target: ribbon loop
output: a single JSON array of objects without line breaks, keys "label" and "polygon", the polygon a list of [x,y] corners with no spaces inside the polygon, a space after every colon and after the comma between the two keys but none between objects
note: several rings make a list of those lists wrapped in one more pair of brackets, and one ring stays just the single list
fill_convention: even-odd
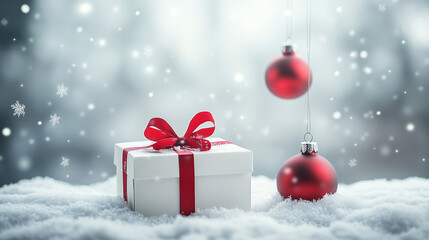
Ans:
[{"label": "ribbon loop", "polygon": [[[204,111],[206,112],[201,112],[196,114],[192,119],[189,124],[188,128],[184,136],[186,138],[192,137],[199,138],[205,138],[210,136],[214,133],[215,129],[215,123],[212,115],[210,112]],[[206,122],[210,122],[214,125],[211,127],[201,129],[195,132],[194,132],[198,127]]]},{"label": "ribbon loop", "polygon": [[[209,140],[203,139],[210,136],[215,132],[215,124],[213,116],[210,112],[205,111],[198,113],[194,116],[190,122],[187,130],[184,136],[180,138],[177,135],[170,125],[162,118],[152,118],[149,122],[145,130],[144,134],[146,138],[156,142],[148,147],[153,147],[154,150],[158,150],[175,146],[186,147],[194,149],[198,149],[201,151],[207,151],[211,149],[211,145]],[[212,127],[203,128],[197,131],[195,131],[198,127],[207,122],[213,123]]]},{"label": "ribbon loop", "polygon": [[154,141],[158,141],[166,138],[170,138],[173,137],[178,138],[177,134],[175,132],[172,128],[164,119],[160,118],[152,118],[149,122],[145,130],[144,134],[147,139]]}]

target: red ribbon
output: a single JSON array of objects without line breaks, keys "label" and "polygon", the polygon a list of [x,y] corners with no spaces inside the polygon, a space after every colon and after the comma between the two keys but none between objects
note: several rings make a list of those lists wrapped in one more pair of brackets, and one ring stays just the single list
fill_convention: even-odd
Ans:
[{"label": "red ribbon", "polygon": [[[155,142],[154,144],[142,147],[135,147],[125,148],[123,151],[122,161],[123,175],[123,196],[125,201],[127,201],[127,160],[128,152],[152,147],[155,150],[170,148],[174,146],[180,146],[183,150],[179,151],[175,150],[179,157],[179,174],[180,196],[180,213],[183,215],[189,215],[195,211],[195,183],[194,160],[194,154],[189,150],[194,150],[207,151],[211,149],[212,144],[204,138],[211,136],[215,129],[215,125],[213,117],[210,112],[200,112],[193,117],[189,124],[187,131],[183,137],[178,137],[170,125],[163,118],[152,118],[149,122],[144,133],[145,137]],[[211,122],[214,126],[195,131],[198,127],[207,122]],[[213,145],[229,144],[231,142],[223,141],[214,142]]]},{"label": "red ribbon", "polygon": [[[215,123],[213,117],[210,112],[200,112],[195,115],[190,122],[187,131],[183,137],[178,137],[172,128],[164,119],[160,118],[152,118],[149,122],[145,130],[144,134],[146,138],[150,140],[155,141],[155,143],[147,147],[153,147],[153,149],[158,150],[175,146],[181,146],[188,147],[192,149],[198,149],[201,151],[205,151],[210,150],[211,146],[210,141],[203,139],[212,135],[215,129]],[[195,131],[198,127],[207,122],[213,123],[212,127],[205,128]]]}]

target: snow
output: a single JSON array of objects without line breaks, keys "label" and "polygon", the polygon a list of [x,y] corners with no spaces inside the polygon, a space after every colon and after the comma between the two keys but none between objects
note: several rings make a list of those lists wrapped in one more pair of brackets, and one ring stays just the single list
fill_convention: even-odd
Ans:
[{"label": "snow", "polygon": [[70,159],[69,159],[65,157],[61,157],[61,161],[60,165],[64,167],[68,166],[70,162]]},{"label": "snow", "polygon": [[59,124],[59,120],[62,118],[59,116],[55,113],[56,114],[50,115],[50,119],[49,122],[53,125],[51,126],[55,126]]},{"label": "snow", "polygon": [[11,109],[12,108],[14,112],[13,114],[15,117],[15,115],[19,117],[22,115],[23,116],[25,116],[25,106],[24,104],[20,104],[19,100],[18,102],[17,100],[15,103],[11,105]]},{"label": "snow", "polygon": [[57,86],[57,91],[56,95],[57,95],[61,96],[59,97],[62,98],[67,95],[68,95],[68,87],[63,84]]},{"label": "snow", "polygon": [[3,26],[7,26],[8,22],[9,21],[5,18],[3,18],[0,20],[0,24]]},{"label": "snow", "polygon": [[4,186],[0,190],[0,239],[183,239],[429,239],[429,180],[415,177],[402,180],[375,180],[358,182],[351,185],[340,185],[337,194],[328,196],[317,202],[282,200],[276,192],[275,180],[260,176],[252,178],[252,211],[246,212],[240,210],[212,209],[200,211],[189,217],[175,216],[145,217],[128,209],[120,197],[115,196],[115,178],[110,178],[104,182],[92,185],[73,185],[46,177],[39,177]]},{"label": "snow", "polygon": [[144,45],[143,52],[142,54],[147,57],[149,57],[153,56],[153,49],[150,45],[146,45],[145,47]]}]

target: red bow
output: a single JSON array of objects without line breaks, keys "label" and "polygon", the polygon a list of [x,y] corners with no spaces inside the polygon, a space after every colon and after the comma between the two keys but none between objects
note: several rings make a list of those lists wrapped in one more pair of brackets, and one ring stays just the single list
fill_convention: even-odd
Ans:
[{"label": "red bow", "polygon": [[[160,118],[152,118],[149,122],[145,130],[144,134],[146,138],[150,140],[155,141],[155,143],[147,147],[153,147],[153,149],[158,150],[175,146],[179,146],[188,147],[192,149],[198,149],[201,151],[205,151],[210,150],[211,146],[210,140],[203,139],[212,135],[215,129],[215,123],[213,117],[209,111],[198,113],[193,117],[189,124],[187,131],[183,137],[178,137],[172,128],[164,119]],[[199,126],[207,122],[213,123],[212,127],[205,128],[195,131]]]}]

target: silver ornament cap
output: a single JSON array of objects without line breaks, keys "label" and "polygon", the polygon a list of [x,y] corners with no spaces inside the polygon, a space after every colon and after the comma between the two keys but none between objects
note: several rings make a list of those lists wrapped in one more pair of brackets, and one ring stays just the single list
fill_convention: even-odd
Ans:
[{"label": "silver ornament cap", "polygon": [[293,47],[292,44],[288,43],[284,43],[282,46],[282,51],[283,55],[294,55]]},{"label": "silver ornament cap", "polygon": [[318,147],[317,142],[301,142],[301,153],[304,154],[313,154],[318,152]]}]

